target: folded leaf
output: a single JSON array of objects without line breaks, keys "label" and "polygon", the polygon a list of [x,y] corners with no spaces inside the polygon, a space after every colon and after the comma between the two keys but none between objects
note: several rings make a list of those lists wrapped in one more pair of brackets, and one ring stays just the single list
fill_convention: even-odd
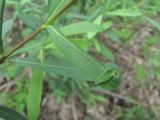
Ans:
[{"label": "folded leaf", "polygon": [[103,88],[103,89],[112,90],[117,90],[117,88],[118,88],[120,84],[120,79],[121,81],[120,76],[120,71],[119,69],[115,64],[111,63],[107,63],[105,66],[105,70],[99,77],[96,81],[96,85],[97,84]]},{"label": "folded leaf", "polygon": [[105,64],[105,70],[104,70],[96,81],[95,83],[97,84],[105,82],[113,77],[115,74],[119,75],[119,72],[118,68],[115,64],[108,62],[110,63]]}]

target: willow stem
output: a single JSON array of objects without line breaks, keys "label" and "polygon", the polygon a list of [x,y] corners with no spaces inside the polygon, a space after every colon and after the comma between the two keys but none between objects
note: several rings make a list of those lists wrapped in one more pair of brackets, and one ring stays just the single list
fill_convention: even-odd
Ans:
[{"label": "willow stem", "polygon": [[4,63],[6,60],[7,59],[14,53],[19,49],[25,44],[30,41],[42,31],[45,27],[42,26],[44,26],[49,25],[54,22],[57,18],[67,10],[76,0],[71,0],[63,9],[54,16],[51,20],[47,22],[43,25],[41,26],[43,27],[37,28],[33,33],[27,37],[14,48],[12,49],[14,50],[12,50],[1,58],[0,60],[0,64]]},{"label": "willow stem", "polygon": [[16,51],[19,49],[25,44],[31,40],[43,30],[40,28],[37,29],[37,30],[27,37],[14,48],[13,49],[12,51],[11,51],[1,58],[0,63],[1,65],[4,61],[5,63],[5,60],[9,57]]}]

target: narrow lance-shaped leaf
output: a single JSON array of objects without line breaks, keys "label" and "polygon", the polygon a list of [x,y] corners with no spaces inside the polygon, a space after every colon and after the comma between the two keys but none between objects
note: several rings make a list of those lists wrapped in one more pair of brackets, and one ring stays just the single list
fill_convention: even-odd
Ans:
[{"label": "narrow lance-shaped leaf", "polygon": [[48,18],[48,22],[49,20],[50,22],[51,18],[52,20],[55,15],[57,11],[61,6],[63,4],[64,0],[48,0],[48,5],[49,3],[48,8],[49,6],[49,11],[48,11],[49,13]]},{"label": "narrow lance-shaped leaf", "polygon": [[111,70],[109,66],[109,69],[108,66],[105,66],[99,63],[85,52],[78,46],[72,43],[65,37],[55,29],[51,26],[49,26],[48,29],[49,34],[51,35],[54,41],[59,48],[68,58],[71,61],[78,67],[79,67],[81,71],[82,71],[91,77],[91,79],[95,81],[96,84],[100,84],[102,86],[113,86],[117,88],[119,84],[119,78],[116,76],[119,75],[118,70],[116,67],[111,67]]},{"label": "narrow lance-shaped leaf", "polygon": [[101,43],[99,43],[100,47],[100,53],[108,59],[113,61],[114,59],[113,53],[104,45]]},{"label": "narrow lance-shaped leaf", "polygon": [[[98,16],[93,22],[95,24],[100,26],[102,22],[102,18],[103,20],[102,15]],[[90,32],[92,33],[88,33],[87,36],[89,39],[93,38],[96,34],[96,32]]]},{"label": "narrow lance-shaped leaf", "polygon": [[119,9],[117,10],[108,12],[108,13],[105,14],[111,16],[115,16],[128,17],[137,17],[142,15],[142,13],[140,11],[132,9]]},{"label": "narrow lance-shaped leaf", "polygon": [[74,0],[48,0],[48,5],[49,3],[48,8],[49,6],[48,14],[49,12],[47,22],[46,21],[45,25],[49,25],[52,24],[55,19],[61,14],[74,2],[76,1]]},{"label": "narrow lance-shaped leaf", "polygon": [[61,5],[64,0],[48,0],[49,13],[49,17],[54,15],[57,10]]},{"label": "narrow lance-shaped leaf", "polygon": [[60,30],[63,34],[67,36],[77,34],[87,33],[94,32],[95,33],[100,32],[104,30],[100,25],[98,25],[88,22],[76,22],[78,23],[74,23],[61,28]]},{"label": "narrow lance-shaped leaf", "polygon": [[65,60],[58,59],[54,59],[47,61],[45,61],[45,65],[44,63],[43,67],[38,59],[22,58],[24,59],[11,59],[7,61],[11,62],[16,63],[19,65],[26,67],[31,67],[35,69],[41,69],[46,72],[53,73],[67,77],[79,80],[90,80],[89,76],[88,76],[82,72],[76,67],[75,66],[65,59]]},{"label": "narrow lance-shaped leaf", "polygon": [[93,80],[94,78],[94,80],[98,78],[100,74],[104,71],[104,66],[99,63],[85,52],[78,46],[73,44],[74,43],[72,43],[60,33],[55,29],[51,26],[49,26],[48,29],[49,33],[52,37],[54,41],[59,48],[68,58],[69,59],[84,72],[89,75]]},{"label": "narrow lance-shaped leaf", "polygon": [[2,118],[6,120],[29,120],[27,118],[14,110],[5,106],[1,106],[0,104],[0,118]]},{"label": "narrow lance-shaped leaf", "polygon": [[3,51],[3,47],[2,36],[2,31],[3,19],[3,15],[5,3],[5,0],[1,0],[0,3],[0,55]]},{"label": "narrow lance-shaped leaf", "polygon": [[28,108],[28,112],[29,120],[38,120],[38,119],[40,112],[40,107],[42,94],[43,78],[43,71],[37,70],[33,70],[33,80],[32,78],[31,83],[29,89],[28,102],[27,106]]}]

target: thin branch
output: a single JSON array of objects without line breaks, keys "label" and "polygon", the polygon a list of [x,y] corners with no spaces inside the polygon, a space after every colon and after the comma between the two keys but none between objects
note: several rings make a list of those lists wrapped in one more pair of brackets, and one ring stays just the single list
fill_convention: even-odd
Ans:
[{"label": "thin branch", "polygon": [[12,55],[13,53],[19,49],[25,44],[31,40],[42,31],[42,28],[38,28],[37,30],[27,37],[14,48],[13,49],[12,51],[11,51],[0,59],[0,64],[4,63],[6,59]]}]

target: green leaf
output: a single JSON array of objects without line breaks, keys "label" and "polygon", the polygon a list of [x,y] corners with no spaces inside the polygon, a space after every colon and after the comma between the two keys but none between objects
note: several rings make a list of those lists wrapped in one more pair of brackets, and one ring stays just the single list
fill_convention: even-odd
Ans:
[{"label": "green leaf", "polygon": [[104,30],[105,30],[109,29],[112,25],[113,24],[112,21],[108,21],[104,23],[103,22],[102,26]]},{"label": "green leaf", "polygon": [[37,39],[40,41],[38,42],[35,40],[28,43],[24,46],[16,51],[15,52],[12,56],[13,56],[23,53],[27,52],[28,54],[30,51],[34,51],[35,49],[36,47],[36,49],[39,48],[40,49],[42,45],[43,44],[41,40]]},{"label": "green leaf", "polygon": [[100,76],[99,74],[99,77],[96,81],[95,83],[97,84],[105,82],[110,79],[112,78],[112,77],[115,73],[116,71],[117,75],[119,71],[118,68],[115,64],[108,62],[110,63],[105,64],[105,69],[101,74]]},{"label": "green leaf", "polygon": [[58,9],[60,7],[64,0],[48,0],[49,12],[49,16],[48,14],[49,17],[53,16]]},{"label": "green leaf", "polygon": [[135,66],[136,76],[137,80],[146,80],[146,76],[147,76],[146,72],[142,65],[138,64],[135,64]]},{"label": "green leaf", "polygon": [[100,43],[96,40],[92,41],[94,42],[94,46],[95,46],[97,52],[100,53],[101,52],[101,48]]},{"label": "green leaf", "polygon": [[[96,18],[93,22],[93,24],[98,26],[102,28],[102,31],[92,32],[88,32],[87,35],[88,39],[92,39],[98,32],[100,32],[104,31],[108,29],[112,26],[112,22],[110,21],[108,21],[102,24],[102,17],[100,14],[100,16]],[[85,28],[85,27],[84,26],[84,28]]]},{"label": "green leaf", "polygon": [[108,90],[114,91],[117,90],[120,85],[120,81],[121,81],[119,74],[118,76],[116,73],[118,72],[116,70],[115,73],[116,75],[114,76],[113,76],[105,82],[99,83],[98,85],[102,88]]},{"label": "green leaf", "polygon": [[119,44],[122,43],[121,39],[120,38],[114,31],[110,30],[106,32],[107,36],[113,41]]},{"label": "green leaf", "polygon": [[104,66],[99,63],[85,52],[77,45],[76,45],[72,43],[65,37],[55,29],[51,26],[49,26],[48,29],[49,34],[52,36],[53,40],[55,43],[68,59],[72,62],[82,71],[88,75],[93,79],[97,79],[100,74],[104,71]]},{"label": "green leaf", "polygon": [[101,88],[109,90],[117,90],[118,86],[119,88],[120,82],[120,71],[119,69],[115,64],[111,63],[107,63],[105,66],[105,70],[99,77],[96,81],[96,85],[97,83],[100,87],[101,85]]},{"label": "green leaf", "polygon": [[118,9],[120,10],[111,11],[106,14],[109,16],[115,16],[128,17],[137,17],[142,15],[142,13],[140,11],[131,9]]},{"label": "green leaf", "polygon": [[[102,24],[102,16],[99,16],[93,23],[101,27],[102,29],[102,31],[98,31],[100,32],[104,31],[108,29],[112,26],[112,22],[110,21],[108,21]],[[98,32],[92,32],[91,32],[87,34],[88,39],[90,39],[94,37]]]},{"label": "green leaf", "polygon": [[104,30],[103,27],[100,26],[89,22],[76,22],[78,23],[73,23],[62,28],[60,30],[63,34],[67,36],[77,34],[88,33],[93,32],[97,32],[95,33],[100,32]]},{"label": "green leaf", "polygon": [[100,50],[101,48],[100,53],[108,59],[113,61],[114,59],[113,53],[104,45],[100,43]]},{"label": "green leaf", "polygon": [[[101,25],[102,21],[102,15],[100,15],[100,16],[96,18],[93,22],[93,23],[97,25]],[[92,38],[98,33],[96,32],[90,32],[92,33],[88,33],[87,36],[90,40]]]},{"label": "green leaf", "polygon": [[73,44],[76,44],[86,51],[88,51],[89,47],[92,46],[92,42],[88,40],[81,38],[82,39],[74,38],[70,40]]},{"label": "green leaf", "polygon": [[2,32],[2,38],[6,35],[12,26],[13,24],[13,19],[10,19],[8,20],[3,23]]},{"label": "green leaf", "polygon": [[0,55],[3,51],[3,46],[2,37],[2,33],[3,19],[3,15],[5,3],[5,0],[1,0],[0,3]]},{"label": "green leaf", "polygon": [[0,104],[0,118],[2,118],[6,120],[27,120],[27,118],[14,110],[5,106],[1,106]]},{"label": "green leaf", "polygon": [[49,9],[48,13],[49,11],[48,18],[48,19],[46,23],[50,23],[50,22],[56,15],[62,8],[63,10],[63,8],[66,4],[67,2],[68,4],[68,0],[49,0],[48,2],[49,6],[48,4]]},{"label": "green leaf", "polygon": [[41,69],[45,71],[45,72],[54,73],[60,75],[64,75],[62,76],[73,78],[79,80],[90,80],[90,78],[84,74],[76,67],[72,64],[66,60],[58,59],[53,59],[45,61],[44,65],[42,66],[40,61],[37,59],[25,58],[23,59],[11,59],[7,61],[11,62],[16,63],[22,66],[29,67],[31,67],[35,69]]},{"label": "green leaf", "polygon": [[33,70],[32,75],[33,73],[32,77],[33,77],[30,84],[29,90],[28,101],[27,105],[28,111],[29,120],[38,120],[38,119],[40,112],[41,99],[42,95],[43,83],[43,71],[37,70]]},{"label": "green leaf", "polygon": [[99,7],[91,13],[91,15],[87,17],[87,19],[88,21],[92,21],[98,17],[96,16],[99,16],[104,10],[104,6],[100,6],[102,7]]},{"label": "green leaf", "polygon": [[[94,59],[91,57],[86,53],[78,46],[72,43],[60,33],[52,27],[50,26],[49,25],[48,30],[49,34],[51,35],[55,43],[68,59],[76,65],[82,71],[95,81],[96,84],[100,84],[103,87],[111,87],[108,89],[114,90],[118,88],[120,82],[119,75],[119,69],[116,69],[118,68],[114,66],[116,65],[110,64],[108,63],[105,67],[99,63]],[[104,85],[106,86],[103,86]]]},{"label": "green leaf", "polygon": [[38,16],[31,14],[20,14],[20,17],[23,22],[25,25],[33,30],[37,30],[35,29],[38,28],[42,23],[42,22],[39,18]]},{"label": "green leaf", "polygon": [[150,18],[145,18],[149,23],[159,30],[160,30],[160,23],[159,23],[156,21]]}]

